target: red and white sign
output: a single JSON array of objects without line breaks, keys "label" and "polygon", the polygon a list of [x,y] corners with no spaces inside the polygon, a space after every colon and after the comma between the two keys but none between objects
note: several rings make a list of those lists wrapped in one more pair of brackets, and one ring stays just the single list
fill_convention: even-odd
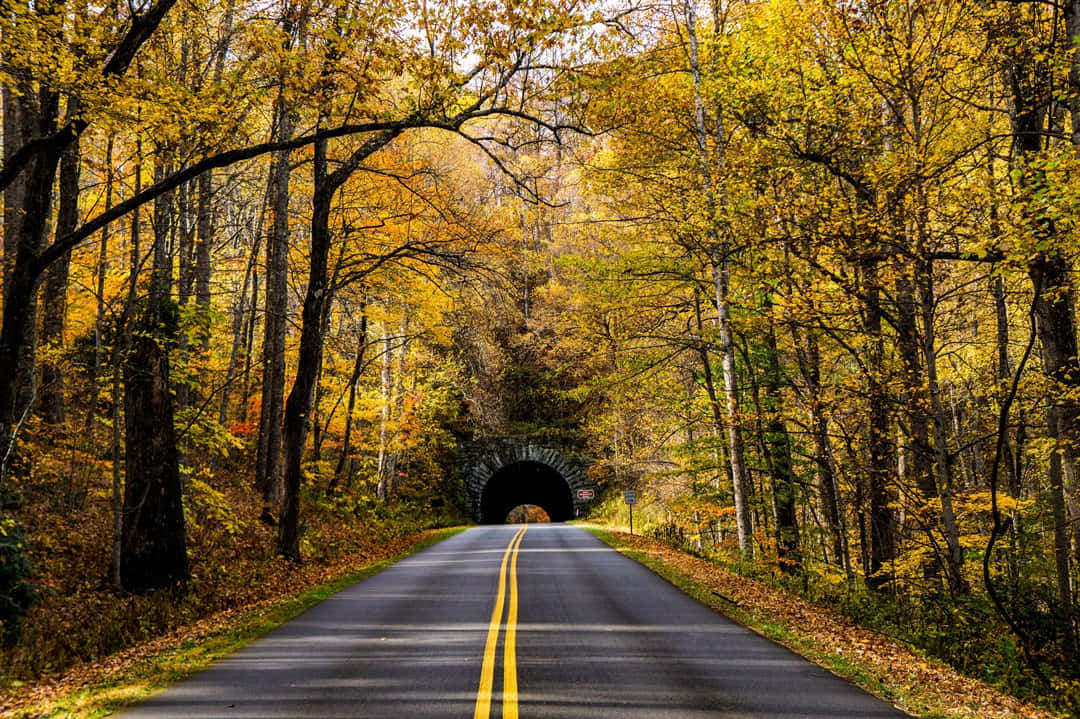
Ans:
[{"label": "red and white sign", "polygon": [[579,500],[590,500],[594,499],[595,495],[595,490],[591,489],[577,489],[577,496]]}]

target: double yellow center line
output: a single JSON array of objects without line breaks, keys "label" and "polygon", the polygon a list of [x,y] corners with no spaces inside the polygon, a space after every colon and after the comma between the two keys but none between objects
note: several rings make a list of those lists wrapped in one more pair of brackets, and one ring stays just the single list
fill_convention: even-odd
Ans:
[{"label": "double yellow center line", "polygon": [[[497,593],[487,636],[480,680],[473,719],[489,719],[490,715],[497,647],[500,628],[504,611],[504,605],[508,605],[504,642],[503,663],[504,670],[502,700],[502,719],[518,719],[518,702],[516,656],[516,634],[518,610],[518,589],[516,572],[518,552],[527,527],[521,527],[512,538],[502,558]],[[509,582],[509,597],[507,602],[507,586]],[[507,569],[509,563],[509,581]]]}]

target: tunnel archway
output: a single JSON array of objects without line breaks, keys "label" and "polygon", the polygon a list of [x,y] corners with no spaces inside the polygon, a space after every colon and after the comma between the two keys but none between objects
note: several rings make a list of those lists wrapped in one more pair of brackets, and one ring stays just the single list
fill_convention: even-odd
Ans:
[{"label": "tunnel archway", "polygon": [[544,463],[526,460],[510,463],[498,469],[485,483],[480,502],[480,521],[487,524],[504,522],[508,514],[516,507],[527,504],[537,505],[546,511],[552,522],[563,522],[574,518],[574,496],[568,482],[558,471]]},{"label": "tunnel archway", "polygon": [[466,508],[475,520],[484,523],[502,523],[511,509],[519,505],[532,504],[543,507],[553,521],[565,521],[587,514],[590,503],[596,496],[596,487],[589,481],[580,455],[562,444],[520,437],[485,437],[462,442],[459,448],[465,482]]}]

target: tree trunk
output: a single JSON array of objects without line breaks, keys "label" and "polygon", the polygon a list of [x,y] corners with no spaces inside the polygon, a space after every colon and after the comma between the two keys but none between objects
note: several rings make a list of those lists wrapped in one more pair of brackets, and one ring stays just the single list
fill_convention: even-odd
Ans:
[{"label": "tree trunk", "polygon": [[327,493],[332,493],[344,477],[346,472],[350,465],[349,456],[357,387],[360,377],[365,365],[368,319],[365,300],[361,306],[361,318],[356,356],[350,378],[346,411],[344,432],[340,456],[332,478],[327,488]]},{"label": "tree trunk", "polygon": [[[195,299],[196,305],[204,312],[210,308],[211,300],[211,252],[213,241],[213,213],[212,209],[213,189],[213,173],[211,169],[199,177],[198,184],[198,194],[196,214],[195,275],[194,273]],[[209,340],[209,333],[203,335],[204,347]]]},{"label": "tree trunk", "polygon": [[[178,318],[171,294],[173,260],[167,244],[175,224],[171,199],[167,197],[154,206],[154,241],[149,292],[125,366],[125,388],[126,470],[122,535],[121,584],[129,591],[142,592],[173,586],[187,581],[188,573],[180,465],[174,426],[173,394],[167,348],[177,341]],[[133,265],[132,283],[136,281],[137,265]]]},{"label": "tree trunk", "polygon": [[[32,129],[30,125],[32,118],[26,117],[30,111],[24,98],[28,88],[23,85],[19,90],[4,82],[1,88],[3,107],[3,148],[5,163],[10,161],[14,155],[25,143]],[[16,259],[23,207],[25,203],[28,180],[27,175],[23,174],[14,179],[4,191],[3,216],[3,275],[5,288],[10,282],[10,276]]]},{"label": "tree trunk", "polygon": [[850,577],[851,570],[839,499],[835,469],[828,431],[828,421],[822,406],[823,401],[820,374],[821,361],[818,340],[813,331],[808,332],[804,340],[799,337],[793,324],[792,332],[797,350],[801,373],[810,395],[810,421],[814,442],[814,459],[817,469],[818,489],[823,513],[831,539],[831,551],[835,562],[844,568]]},{"label": "tree trunk", "polygon": [[[908,461],[906,465],[908,472],[914,479],[922,504],[927,504],[938,496],[931,464],[931,445],[929,437],[929,414],[924,389],[924,375],[920,358],[920,350],[914,282],[907,268],[900,268],[901,275],[896,282],[897,346],[903,369],[903,393],[901,405],[906,408],[908,429],[908,441],[905,450]],[[927,516],[925,506],[919,506],[917,513],[925,531],[930,531],[934,520]]]},{"label": "tree trunk", "polygon": [[766,355],[763,380],[764,398],[764,436],[773,488],[775,505],[778,554],[783,572],[790,572],[801,568],[799,533],[797,517],[796,478],[793,466],[790,437],[784,420],[783,384],[784,379],[780,364],[770,296],[766,294],[764,308],[767,324],[764,347]]},{"label": "tree trunk", "polygon": [[[36,339],[37,288],[40,277],[38,256],[45,242],[51,216],[54,180],[64,145],[52,142],[30,158],[22,170],[5,190],[4,235],[4,283],[3,326],[0,332],[0,367],[7,368],[0,375],[0,489],[3,484],[14,454],[18,430],[29,414],[35,400],[34,362]],[[5,158],[9,159],[25,141],[52,134],[59,114],[59,95],[49,88],[36,92],[25,82],[20,93],[8,92],[5,96],[4,120]]]},{"label": "tree trunk", "polygon": [[301,334],[296,377],[286,403],[284,423],[285,475],[283,508],[278,538],[278,552],[293,563],[301,560],[299,543],[300,537],[299,516],[301,468],[304,447],[309,427],[315,383],[322,360],[324,303],[327,295],[327,277],[330,242],[329,219],[332,198],[337,188],[329,186],[326,164],[326,144],[324,140],[315,144],[313,170],[314,174],[309,279],[302,310]]},{"label": "tree trunk", "polygon": [[[64,342],[67,308],[67,289],[70,267],[70,253],[66,253],[48,269],[44,282],[41,344],[48,349],[48,355],[41,368],[41,393],[39,411],[44,422],[55,427],[63,424],[65,419],[64,394],[64,377],[60,361],[54,355],[60,352]],[[81,160],[78,139],[66,149],[60,160],[58,212],[55,235],[59,238],[73,231],[79,223],[79,180]],[[74,99],[69,102],[68,115],[77,114],[79,103]]]},{"label": "tree trunk", "polygon": [[120,572],[122,586],[129,591],[142,592],[169,587],[186,582],[189,576],[179,466],[173,423],[172,400],[168,381],[169,371],[167,354],[150,335],[137,338],[127,365],[125,378],[126,468]]},{"label": "tree trunk", "polygon": [[[262,494],[263,503],[261,517],[263,521],[273,524],[280,508],[282,490],[281,479],[281,452],[284,406],[286,321],[288,286],[287,282],[289,238],[288,218],[289,198],[290,152],[282,151],[276,155],[273,177],[272,230],[267,243],[267,263],[265,296],[266,308],[263,350],[263,374],[259,437],[256,465],[256,486]],[[279,99],[278,116],[278,141],[285,141],[291,137],[291,120],[283,99]]]},{"label": "tree trunk", "polygon": [[[105,293],[105,284],[108,267],[110,226],[106,225],[101,232],[95,278],[96,309],[94,327],[94,353],[89,375],[89,398],[85,426],[87,433],[92,439],[100,389],[98,384],[104,351],[104,324],[106,308]],[[107,142],[104,162],[106,173],[104,205],[106,211],[112,208],[114,184],[114,171],[112,163],[114,139],[111,134]]]},{"label": "tree trunk", "polygon": [[953,506],[954,481],[947,444],[945,411],[941,399],[937,371],[937,355],[935,338],[934,315],[935,296],[933,267],[930,261],[920,268],[920,306],[923,322],[923,351],[926,368],[926,384],[929,395],[933,420],[934,453],[938,485],[936,489],[939,495],[942,509],[942,518],[947,546],[947,556],[948,580],[951,591],[955,594],[967,594],[970,588],[963,575],[963,549],[960,543],[959,529]]},{"label": "tree trunk", "polygon": [[251,374],[252,362],[254,353],[257,318],[257,309],[259,305],[259,295],[260,277],[257,270],[252,274],[251,295],[248,315],[244,332],[244,349],[243,353],[244,365],[241,377],[242,396],[241,401],[240,416],[241,422],[247,422],[249,413],[252,389]]},{"label": "tree trunk", "polygon": [[[316,376],[311,416],[309,423],[312,429],[312,461],[320,461],[322,457],[322,444],[327,434],[323,431],[328,427],[336,408],[340,403],[340,399],[326,416],[324,424],[322,408],[324,391],[323,380],[325,369],[324,363],[320,361]],[[323,300],[323,316],[321,322],[321,332],[324,337],[329,335],[331,331],[331,312],[334,294],[333,290],[337,283],[337,274],[340,267],[340,261],[335,267],[333,275],[328,282],[325,298]]]},{"label": "tree trunk", "polygon": [[739,420],[739,401],[730,311],[730,249],[721,214],[726,210],[726,194],[721,183],[718,197],[712,174],[714,165],[722,174],[725,168],[723,109],[717,103],[716,114],[715,160],[711,163],[708,142],[709,131],[706,126],[704,94],[696,28],[696,13],[692,0],[686,0],[684,7],[688,47],[688,57],[694,87],[695,125],[700,180],[705,200],[707,217],[708,253],[714,286],[719,330],[722,373],[725,387],[727,429],[732,476],[736,523],[740,552],[748,558],[753,556],[753,527],[749,507],[749,483],[745,464],[743,440]]},{"label": "tree trunk", "polygon": [[256,260],[260,250],[261,234],[256,230],[254,234],[254,240],[245,270],[240,292],[234,299],[231,336],[233,340],[226,372],[226,378],[222,388],[219,412],[219,423],[223,425],[227,422],[228,413],[232,392],[232,385],[237,379],[240,356],[244,348],[244,341],[247,334],[245,321],[247,317],[249,290],[253,282],[257,282],[256,271]]},{"label": "tree trunk", "polygon": [[890,504],[889,486],[891,478],[894,452],[890,439],[887,391],[880,375],[884,366],[884,341],[882,331],[882,315],[879,303],[880,291],[876,260],[863,261],[861,279],[867,298],[863,321],[863,329],[870,341],[867,362],[868,448],[866,500],[869,504],[869,575],[866,582],[871,588],[880,589],[892,579],[884,570],[888,562],[896,556],[896,515]]},{"label": "tree trunk", "polygon": [[[172,247],[178,259],[177,303],[180,308],[187,308],[191,302],[194,288],[194,237],[192,190],[192,183],[185,183],[178,188],[176,195],[175,220],[173,234],[176,240]],[[175,383],[175,409],[182,412],[198,399],[191,397],[193,386],[190,368],[190,327],[184,326],[178,334],[173,367],[181,379]],[[186,450],[181,449],[181,461],[187,463]]]},{"label": "tree trunk", "polygon": [[[10,391],[0,387],[0,487],[13,454],[15,436],[36,400],[35,363],[36,359],[37,277],[28,265],[34,263],[48,233],[53,197],[53,182],[62,147],[55,147],[33,159],[4,191],[4,310],[6,319],[9,304],[13,305],[12,320],[26,327],[12,326],[6,339],[21,341],[17,348],[8,351],[5,340],[0,340],[0,367],[8,368],[0,382],[14,384]],[[48,90],[36,91],[31,78],[16,74],[16,89],[4,84],[4,139],[5,165],[26,142],[51,132],[58,118],[59,95]]]},{"label": "tree trunk", "polygon": [[[723,410],[717,393],[715,379],[707,344],[703,339],[704,327],[700,295],[695,288],[694,299],[695,317],[697,329],[700,338],[697,344],[697,351],[702,364],[702,373],[704,384],[710,407],[713,433],[719,443],[724,433],[725,426]],[[725,474],[722,464],[722,458],[718,447],[716,452],[717,466],[716,488],[720,490],[720,475]]]},{"label": "tree trunk", "polygon": [[389,333],[389,326],[384,320],[382,332],[382,365],[380,375],[380,412],[379,445],[377,460],[377,478],[376,495],[378,499],[385,500],[389,494],[390,479],[387,467],[389,454],[388,448],[389,438],[389,427],[391,416],[391,397],[393,354],[392,338]]},{"label": "tree trunk", "polygon": [[47,230],[51,204],[53,180],[59,160],[59,153],[44,153],[33,158],[23,172],[27,180],[27,191],[15,244],[15,258],[4,286],[3,327],[0,333],[0,367],[8,368],[8,372],[0,373],[0,488],[2,488],[13,457],[18,431],[32,408],[34,396],[33,369],[33,351],[35,340],[36,293],[39,278],[36,263]]},{"label": "tree trunk", "polygon": [[194,261],[195,227],[192,221],[193,214],[192,183],[184,183],[177,189],[176,198],[176,216],[178,241],[175,247],[179,265],[177,292],[179,306],[185,306],[191,301],[194,290]]},{"label": "tree trunk", "polygon": [[[1046,182],[1041,169],[1028,165],[1042,152],[1048,114],[1045,101],[1049,80],[1038,70],[1030,45],[1021,41],[1012,45],[1006,68],[1008,86],[1012,91],[1010,114],[1014,153],[1020,166],[1020,189],[1026,205],[1024,212],[1043,248],[1030,255],[1027,270],[1033,287],[1035,324],[1042,351],[1045,374],[1060,388],[1047,412],[1048,431],[1056,446],[1051,456],[1049,480],[1053,513],[1058,592],[1065,629],[1064,649],[1069,656],[1077,653],[1072,589],[1069,568],[1068,494],[1064,468],[1075,459],[1080,443],[1080,370],[1070,277],[1072,269],[1067,258],[1056,248],[1060,246],[1057,227],[1053,219],[1045,216],[1036,197]],[[1076,24],[1075,15],[1068,22]]]},{"label": "tree trunk", "polygon": [[[123,589],[122,569],[124,540],[124,484],[121,469],[122,454],[121,407],[124,400],[124,367],[132,349],[133,337],[132,327],[136,309],[139,269],[141,261],[141,211],[137,206],[131,216],[129,247],[129,273],[125,309],[118,327],[113,350],[112,456],[113,470],[113,562],[112,571],[114,588],[118,591]],[[142,139],[136,139],[136,162],[134,170],[135,195],[141,190],[142,162]]]},{"label": "tree trunk", "polygon": [[321,365],[324,340],[322,330],[326,310],[325,303],[329,301],[328,264],[331,240],[329,228],[330,204],[335,193],[369,156],[389,143],[401,133],[401,129],[384,131],[370,138],[359,147],[331,174],[327,174],[326,141],[317,142],[314,146],[311,245],[309,256],[309,279],[301,313],[301,334],[296,377],[285,406],[284,429],[284,493],[281,522],[278,535],[278,552],[293,562],[300,562],[300,492],[302,459],[310,422],[315,378]]}]

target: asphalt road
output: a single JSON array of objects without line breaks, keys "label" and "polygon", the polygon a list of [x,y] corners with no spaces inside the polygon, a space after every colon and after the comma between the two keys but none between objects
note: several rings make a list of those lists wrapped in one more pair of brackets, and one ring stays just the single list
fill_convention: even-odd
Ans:
[{"label": "asphalt road", "polygon": [[406,719],[425,717],[621,719],[715,717],[730,719],[770,718],[871,719],[906,716],[854,686],[709,610],[639,565],[613,551],[582,530],[566,525],[476,527],[423,551],[338,594],[227,659],[122,714],[125,719],[181,717],[275,718],[280,717],[350,717]]}]

